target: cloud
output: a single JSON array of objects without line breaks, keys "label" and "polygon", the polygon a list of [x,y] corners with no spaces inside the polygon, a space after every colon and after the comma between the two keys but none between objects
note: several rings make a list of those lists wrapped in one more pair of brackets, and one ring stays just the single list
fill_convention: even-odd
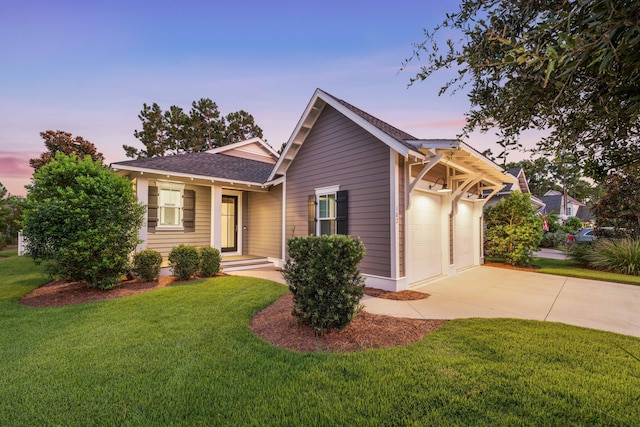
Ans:
[{"label": "cloud", "polygon": [[33,171],[29,164],[29,160],[32,158],[38,157],[39,154],[34,152],[18,152],[0,151],[0,179],[7,177],[20,178],[28,178],[32,175]]}]

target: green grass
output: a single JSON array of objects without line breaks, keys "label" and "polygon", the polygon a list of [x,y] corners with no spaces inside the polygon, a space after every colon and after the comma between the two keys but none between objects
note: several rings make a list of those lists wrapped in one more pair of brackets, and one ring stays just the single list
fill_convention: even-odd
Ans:
[{"label": "green grass", "polygon": [[276,348],[253,336],[248,326],[251,316],[286,291],[285,287],[268,281],[238,277],[214,278],[113,300],[66,307],[36,309],[17,305],[18,298],[47,280],[28,258],[0,258],[0,426],[66,425],[125,426],[269,425],[312,426],[357,425],[637,425],[640,421],[640,408],[636,402],[640,392],[640,339],[554,323],[501,319],[454,320],[415,344],[406,347],[346,354],[301,354]]},{"label": "green grass", "polygon": [[547,274],[589,279],[627,284],[640,285],[640,276],[634,276],[583,268],[575,265],[569,260],[561,260],[540,258],[536,258],[534,265],[540,268],[536,272]]}]

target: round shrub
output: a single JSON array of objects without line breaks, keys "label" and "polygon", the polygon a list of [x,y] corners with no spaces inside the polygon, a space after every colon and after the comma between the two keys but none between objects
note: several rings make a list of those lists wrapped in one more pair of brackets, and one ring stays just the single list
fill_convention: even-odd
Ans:
[{"label": "round shrub", "polygon": [[182,244],[173,249],[170,253],[168,259],[174,275],[178,280],[187,280],[198,273],[200,268],[200,259],[198,251],[194,246],[189,246]]},{"label": "round shrub", "polygon": [[298,318],[301,323],[311,326],[316,333],[320,335],[332,329],[343,329],[363,309],[359,302],[364,290],[364,278],[357,267],[365,254],[364,244],[358,239],[342,235],[332,235],[330,236],[314,236],[293,238],[288,241],[289,257],[285,266],[284,277],[293,295],[294,305],[292,314]]},{"label": "round shrub", "polygon": [[218,249],[210,247],[202,247],[199,252],[200,254],[200,262],[201,260],[200,272],[201,276],[206,277],[210,277],[215,276],[218,272],[220,268],[221,258],[220,252]]},{"label": "round shrub", "polygon": [[133,258],[133,265],[132,272],[141,278],[146,281],[154,281],[159,275],[161,270],[162,258],[160,253],[151,249],[146,249],[135,254]]}]

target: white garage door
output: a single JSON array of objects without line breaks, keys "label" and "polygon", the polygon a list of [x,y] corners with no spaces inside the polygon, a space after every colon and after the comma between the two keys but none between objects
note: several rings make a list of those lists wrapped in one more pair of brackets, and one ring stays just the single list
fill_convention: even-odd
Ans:
[{"label": "white garage door", "polygon": [[411,194],[411,204],[408,213],[407,275],[410,285],[423,280],[440,275],[442,271],[441,219],[441,206],[440,197],[416,192]]},{"label": "white garage door", "polygon": [[464,268],[473,265],[474,261],[473,209],[473,202],[460,201],[458,204],[458,210],[454,224],[454,244],[455,264],[457,269]]}]

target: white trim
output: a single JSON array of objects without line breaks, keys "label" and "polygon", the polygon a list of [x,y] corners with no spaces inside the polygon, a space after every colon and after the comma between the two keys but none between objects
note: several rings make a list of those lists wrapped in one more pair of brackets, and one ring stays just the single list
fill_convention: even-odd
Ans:
[{"label": "white trim", "polygon": [[[186,186],[185,183],[179,182],[156,179],[155,181],[155,185],[158,189],[158,202],[157,206],[158,210],[158,222],[155,228],[158,231],[183,231],[184,227],[183,223],[184,217],[184,191]],[[180,203],[178,211],[179,215],[178,222],[179,224],[162,225],[162,220],[165,207],[162,202],[162,190],[169,190],[180,191]]]},{"label": "white trim", "polygon": [[[295,128],[284,149],[282,154],[276,163],[268,180],[272,180],[277,174],[285,174],[288,168],[300,147],[304,143],[309,131],[327,104],[369,133],[387,145],[392,149],[406,158],[410,155],[421,159],[426,158],[424,154],[418,151],[418,149],[413,150],[381,130],[339,102],[332,96],[320,89],[316,89]],[[297,150],[290,156],[289,151],[293,149]]]},{"label": "white trim", "polygon": [[333,185],[335,186],[331,186],[319,188],[314,189],[316,196],[329,194],[334,193],[340,191],[340,185]]},{"label": "white trim", "polygon": [[[233,252],[224,252],[224,256],[229,256],[242,255],[243,251],[242,243],[243,241],[243,228],[242,226],[243,222],[242,209],[243,205],[242,201],[243,197],[243,192],[239,191],[226,189],[222,189],[220,201],[222,205],[222,196],[227,195],[232,196],[236,196],[238,201],[237,204],[237,222],[238,226],[236,239],[237,237],[237,250]],[[222,234],[221,223],[219,224],[221,240],[222,238]],[[221,218],[221,208],[220,210],[220,220]]]},{"label": "white trim", "polygon": [[282,186],[282,198],[281,202],[282,206],[282,216],[281,221],[282,225],[281,248],[281,258],[284,260],[286,256],[286,250],[287,240],[286,236],[287,232],[286,227],[286,218],[287,214],[286,203],[287,188],[285,176],[283,176]]},{"label": "white trim", "polygon": [[255,137],[250,139],[234,143],[208,150],[205,152],[212,154],[218,154],[227,151],[239,148],[244,146],[253,144],[257,143],[263,147],[278,159],[278,153],[268,144],[258,137]]},{"label": "white trim", "polygon": [[135,181],[136,185],[136,195],[138,203],[145,205],[145,212],[144,221],[142,225],[138,231],[138,237],[142,242],[136,246],[136,252],[139,252],[147,248],[148,242],[148,192],[149,182],[148,178],[144,177],[137,177]]},{"label": "white trim", "polygon": [[403,284],[405,278],[394,279],[386,277],[379,276],[362,273],[365,278],[365,286],[372,287],[389,291],[398,291],[406,289],[406,285]]},{"label": "white trim", "polygon": [[324,218],[320,218],[320,202],[319,198],[322,196],[334,195],[334,205],[335,213],[337,216],[337,192],[341,190],[339,185],[332,186],[324,187],[314,189],[315,193],[316,203],[315,210],[316,208],[315,216],[317,220],[316,223],[316,236],[321,236],[321,230],[322,220],[329,221],[333,221],[336,228],[337,226],[337,218],[335,215],[333,218],[329,217]]},{"label": "white trim", "polygon": [[220,222],[222,207],[222,186],[212,186],[212,197],[211,220],[212,225],[211,226],[212,241],[211,246],[217,248],[215,249],[221,250],[221,229]]},{"label": "white trim", "polygon": [[397,277],[399,270],[399,214],[399,204],[398,193],[399,195],[398,180],[399,168],[396,153],[391,149],[389,149],[390,177],[390,219],[390,257],[391,277]]}]

